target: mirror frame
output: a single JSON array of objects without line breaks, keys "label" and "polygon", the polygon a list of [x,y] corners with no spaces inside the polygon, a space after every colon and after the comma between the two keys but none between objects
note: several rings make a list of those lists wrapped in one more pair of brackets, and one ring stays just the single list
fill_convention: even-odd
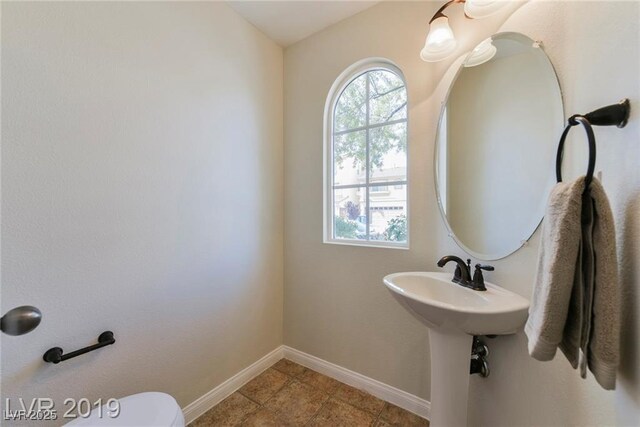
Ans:
[{"label": "mirror frame", "polygon": [[[436,197],[440,214],[445,224],[448,234],[465,253],[478,260],[489,261],[493,261],[505,258],[513,254],[523,247],[525,247],[539,228],[544,218],[544,209],[547,199],[545,196],[541,202],[542,210],[542,216],[536,221],[531,221],[534,225],[530,231],[525,231],[524,236],[519,245],[498,253],[486,254],[480,253],[471,249],[463,243],[453,230],[448,220],[442,205],[442,201],[439,190],[440,182],[438,165],[439,151],[439,142],[440,128],[442,124],[443,115],[448,103],[453,87],[464,67],[465,60],[471,54],[472,50],[462,55],[463,59],[459,64],[457,69],[448,87],[443,101],[442,101],[435,135],[433,160],[434,180]],[[563,92],[560,83],[560,79],[551,59],[544,50],[542,42],[538,40],[535,40],[525,34],[512,31],[505,31],[496,33],[488,37],[493,37],[513,34],[521,37],[525,37],[542,49],[553,73],[558,88],[559,100],[562,113],[562,123],[566,122],[566,117]]]}]

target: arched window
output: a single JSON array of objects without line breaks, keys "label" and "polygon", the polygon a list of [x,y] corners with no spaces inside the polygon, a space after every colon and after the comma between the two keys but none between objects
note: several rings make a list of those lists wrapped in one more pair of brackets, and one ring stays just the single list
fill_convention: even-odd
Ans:
[{"label": "arched window", "polygon": [[407,117],[407,92],[401,71],[390,62],[377,60],[358,63],[343,73],[334,85],[329,95],[325,112],[325,228],[325,242],[332,243],[394,247],[408,247]]}]

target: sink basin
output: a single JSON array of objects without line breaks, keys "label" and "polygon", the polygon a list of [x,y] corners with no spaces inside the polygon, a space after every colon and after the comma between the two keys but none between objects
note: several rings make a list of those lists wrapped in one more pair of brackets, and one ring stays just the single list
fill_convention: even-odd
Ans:
[{"label": "sink basin", "polygon": [[430,427],[462,427],[467,425],[467,409],[470,363],[473,335],[499,335],[516,333],[526,322],[529,303],[527,299],[493,284],[485,282],[486,291],[476,291],[452,282],[453,273],[417,272],[407,272],[387,275],[382,281],[391,290],[394,297],[429,328],[431,364],[431,394]]},{"label": "sink basin", "polygon": [[445,330],[456,331],[472,335],[496,335],[516,333],[527,321],[529,301],[521,296],[485,281],[486,291],[475,291],[452,282],[452,273],[416,272],[389,274],[383,280],[386,286],[400,297],[400,302],[407,307],[430,328],[437,328]]}]

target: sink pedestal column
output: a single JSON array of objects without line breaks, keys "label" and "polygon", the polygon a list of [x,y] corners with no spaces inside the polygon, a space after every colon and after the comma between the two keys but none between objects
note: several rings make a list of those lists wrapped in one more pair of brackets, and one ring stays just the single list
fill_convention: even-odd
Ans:
[{"label": "sink pedestal column", "polygon": [[433,329],[429,329],[431,364],[431,396],[430,427],[467,427],[467,409],[470,369],[470,358],[473,340],[473,336],[457,332],[447,332]]}]

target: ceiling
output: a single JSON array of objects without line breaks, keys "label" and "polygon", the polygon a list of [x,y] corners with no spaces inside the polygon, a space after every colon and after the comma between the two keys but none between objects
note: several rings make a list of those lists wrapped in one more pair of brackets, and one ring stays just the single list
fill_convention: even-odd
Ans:
[{"label": "ceiling", "polygon": [[228,4],[238,13],[281,46],[286,47],[346,18],[356,14],[378,3],[380,1],[336,1],[326,0],[304,1],[255,1],[227,0]]}]

